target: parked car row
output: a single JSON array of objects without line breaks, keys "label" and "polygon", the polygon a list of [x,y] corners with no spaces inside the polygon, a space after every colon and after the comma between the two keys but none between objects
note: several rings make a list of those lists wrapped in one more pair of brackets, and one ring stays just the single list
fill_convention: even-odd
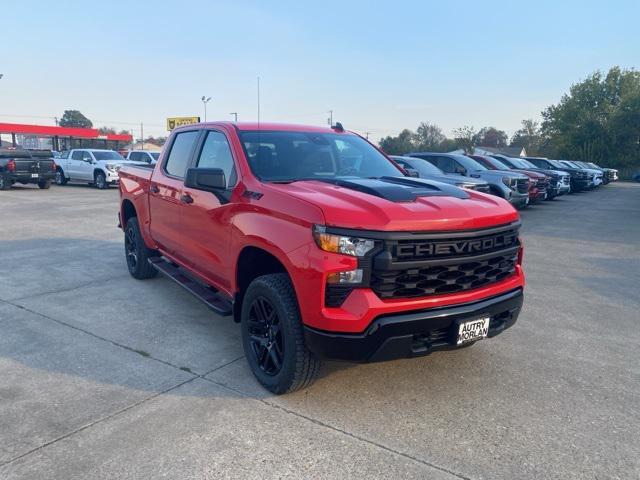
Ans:
[{"label": "parked car row", "polygon": [[486,155],[465,155],[453,153],[416,152],[390,157],[406,170],[410,176],[440,181],[461,187],[493,194],[507,200],[516,208],[523,208],[530,204],[552,199],[570,193],[594,188],[600,185],[609,183],[618,179],[618,173],[616,169],[604,168],[592,163],[532,157],[515,158],[500,154]]}]

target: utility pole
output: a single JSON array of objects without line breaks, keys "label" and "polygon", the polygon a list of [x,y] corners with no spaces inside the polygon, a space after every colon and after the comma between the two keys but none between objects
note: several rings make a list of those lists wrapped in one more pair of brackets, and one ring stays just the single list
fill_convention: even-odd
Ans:
[{"label": "utility pole", "polygon": [[232,112],[228,114],[233,115],[234,115],[235,120],[234,121],[236,124],[238,120],[238,113],[236,112]]},{"label": "utility pole", "polygon": [[141,135],[140,133],[141,139],[141,150],[144,150],[144,139],[143,128],[143,124],[141,121],[140,126]]},{"label": "utility pole", "polygon": [[368,141],[369,137],[370,132],[365,132],[365,137]]},{"label": "utility pole", "polygon": [[330,127],[333,126],[333,110],[329,110],[329,116],[330,114],[328,121]]},{"label": "utility pole", "polygon": [[207,104],[211,99],[211,97],[202,96],[201,99],[202,103],[203,101],[204,111],[204,120],[206,123],[207,119]]}]

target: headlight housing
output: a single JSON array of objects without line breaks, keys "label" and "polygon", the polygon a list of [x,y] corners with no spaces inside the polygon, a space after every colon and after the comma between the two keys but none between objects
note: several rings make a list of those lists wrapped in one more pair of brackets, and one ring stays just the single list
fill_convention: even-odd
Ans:
[{"label": "headlight housing", "polygon": [[374,240],[356,237],[332,234],[326,232],[326,227],[316,224],[313,228],[313,234],[315,241],[319,248],[327,252],[336,253],[358,257],[363,257],[374,248],[375,244]]},{"label": "headlight housing", "polygon": [[106,169],[112,172],[115,172],[116,170],[116,166],[111,164],[108,164],[104,166]]},{"label": "headlight housing", "polygon": [[503,177],[502,180],[503,183],[507,186],[511,188],[514,183],[512,178],[510,177]]}]

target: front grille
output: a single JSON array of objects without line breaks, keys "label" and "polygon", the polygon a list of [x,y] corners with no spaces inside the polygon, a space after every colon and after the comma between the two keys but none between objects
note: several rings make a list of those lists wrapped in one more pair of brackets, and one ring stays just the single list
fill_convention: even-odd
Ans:
[{"label": "front grille", "polygon": [[485,185],[478,185],[475,189],[476,191],[484,193],[492,193],[488,184]]},{"label": "front grille", "polygon": [[417,297],[460,292],[480,287],[502,280],[515,272],[519,247],[518,232],[519,225],[481,232],[465,232],[448,236],[442,234],[423,239],[390,239],[383,242],[382,250],[373,260],[373,269],[371,275],[371,289],[382,299]]},{"label": "front grille", "polygon": [[529,180],[527,179],[517,179],[516,184],[516,190],[520,193],[528,193],[529,185]]}]

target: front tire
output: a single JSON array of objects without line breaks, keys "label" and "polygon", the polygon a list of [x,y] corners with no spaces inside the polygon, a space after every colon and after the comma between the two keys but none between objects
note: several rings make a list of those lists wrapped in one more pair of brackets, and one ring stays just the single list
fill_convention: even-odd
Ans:
[{"label": "front tire", "polygon": [[51,185],[51,181],[49,180],[40,180],[38,183],[38,187],[41,189],[49,189]]},{"label": "front tire", "polygon": [[55,178],[55,183],[60,186],[66,185],[68,181],[65,176],[64,171],[60,168],[59,167],[56,171]]},{"label": "front tire", "polygon": [[155,277],[158,272],[148,261],[151,257],[157,256],[157,252],[146,247],[140,230],[138,221],[136,217],[132,217],[126,222],[124,244],[128,270],[131,276],[137,279],[147,279]]},{"label": "front tire", "polygon": [[106,180],[106,176],[103,171],[99,171],[95,173],[94,180],[94,185],[99,189],[107,189],[109,185]]},{"label": "front tire", "polygon": [[249,365],[254,375],[264,388],[275,394],[282,394],[305,388],[315,381],[321,364],[307,348],[304,341],[302,322],[296,297],[289,277],[283,273],[265,275],[257,278],[249,285],[242,303],[241,324],[243,347]]}]

